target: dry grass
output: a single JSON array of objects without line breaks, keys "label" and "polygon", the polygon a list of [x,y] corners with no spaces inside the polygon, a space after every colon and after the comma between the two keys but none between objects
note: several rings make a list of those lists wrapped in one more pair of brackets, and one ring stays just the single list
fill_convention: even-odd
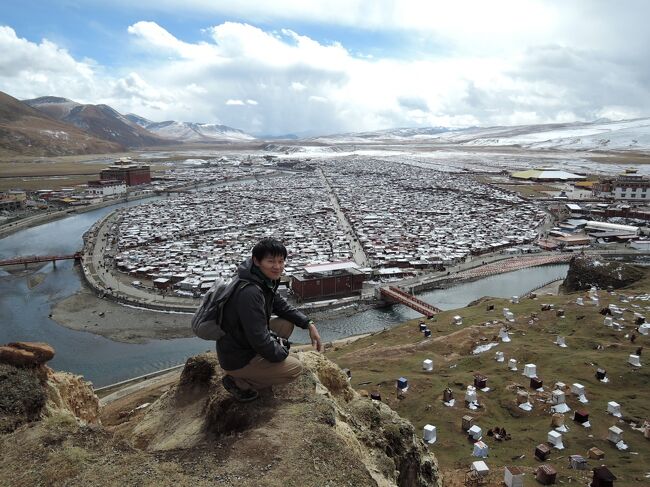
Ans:
[{"label": "dry grass", "polygon": [[[531,473],[539,463],[533,456],[536,444],[544,443],[551,428],[550,405],[543,403],[556,381],[584,384],[589,403],[583,406],[567,391],[567,402],[572,409],[564,419],[570,431],[564,434],[565,451],[554,450],[550,462],[558,469],[560,482],[583,481],[586,473],[568,469],[568,454],[585,454],[594,445],[607,453],[603,461],[590,461],[591,467],[605,463],[618,478],[616,486],[638,485],[644,479],[650,459],[650,449],[642,434],[606,414],[606,403],[613,400],[621,403],[624,416],[630,421],[641,422],[650,417],[650,366],[634,369],[627,365],[627,356],[639,346],[650,347],[650,339],[640,335],[633,345],[623,334],[603,325],[603,318],[594,306],[576,306],[575,295],[546,297],[514,304],[495,298],[468,308],[441,313],[429,326],[435,338],[424,342],[416,320],[338,348],[328,354],[328,358],[352,370],[354,388],[380,392],[383,400],[404,417],[410,419],[419,432],[428,423],[438,426],[438,441],[431,449],[439,459],[443,472],[456,476],[465,471],[474,459],[471,455],[472,446],[461,429],[461,417],[469,413],[484,432],[496,426],[505,427],[513,439],[502,443],[484,436],[490,448],[487,464],[497,473],[494,486],[502,480],[503,465],[517,465]],[[535,363],[546,393],[533,395],[534,409],[529,414],[516,407],[516,390],[519,385],[530,392],[528,379],[521,374],[525,363]],[[476,345],[496,341],[499,326],[482,326],[487,321],[502,319],[502,307],[509,307],[517,318],[511,330],[512,343],[499,345],[484,354],[472,355],[471,351]],[[482,408],[476,412],[465,408],[463,399],[466,386],[473,384],[473,373],[486,374],[491,392],[478,392]],[[625,431],[624,439],[630,447],[629,452],[620,452],[606,440],[608,427],[617,424]],[[592,428],[585,429],[572,421],[573,410],[583,407],[589,411]],[[395,381],[400,375],[409,378],[409,394],[400,401],[395,395]],[[540,312],[541,302],[549,302],[566,309],[566,318],[558,318],[554,312]],[[445,387],[451,387],[456,397],[455,408],[444,407],[441,398]],[[611,382],[605,385],[594,378],[597,366],[606,368]],[[650,282],[647,277],[628,293],[648,292]],[[601,306],[619,302],[618,296],[601,293]],[[422,360],[430,357],[434,362],[434,373],[422,372]],[[553,344],[557,335],[564,335],[569,348],[562,349]],[[510,372],[506,367],[510,357],[518,360],[519,372]],[[461,329],[451,323],[454,314],[463,315],[464,323]],[[506,361],[498,364],[494,359],[494,351],[504,351]],[[527,322],[532,312],[537,312],[540,320],[531,326]],[[631,331],[631,313],[626,313],[625,323]],[[495,311],[485,311],[488,303],[495,305]],[[524,459],[512,460],[523,453]],[[596,350],[597,344],[605,348]]]}]

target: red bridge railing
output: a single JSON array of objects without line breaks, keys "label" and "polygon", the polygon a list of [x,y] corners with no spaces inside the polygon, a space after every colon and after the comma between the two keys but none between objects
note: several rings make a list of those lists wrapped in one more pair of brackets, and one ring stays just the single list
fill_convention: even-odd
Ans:
[{"label": "red bridge railing", "polygon": [[55,262],[59,260],[82,260],[82,255],[80,251],[74,254],[64,255],[33,256],[23,256],[17,257],[10,259],[0,260],[0,266],[4,266],[21,264],[25,264],[43,262]]},{"label": "red bridge railing", "polygon": [[440,309],[430,304],[423,301],[395,286],[381,287],[380,292],[382,296],[391,300],[405,305],[429,318],[440,312]]}]

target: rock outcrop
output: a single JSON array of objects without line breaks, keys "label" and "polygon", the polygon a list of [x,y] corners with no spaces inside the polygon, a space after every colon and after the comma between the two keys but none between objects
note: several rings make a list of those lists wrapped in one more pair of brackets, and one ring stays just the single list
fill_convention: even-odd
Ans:
[{"label": "rock outcrop", "polygon": [[306,371],[297,382],[262,393],[260,400],[245,404],[236,403],[220,385],[220,374],[213,354],[205,354],[189,359],[178,384],[152,405],[133,430],[131,441],[134,446],[154,452],[202,449],[215,444],[228,448],[233,461],[224,467],[223,475],[233,475],[246,464],[259,474],[248,483],[244,479],[240,485],[276,485],[267,481],[272,478],[278,479],[277,485],[431,486],[441,485],[436,459],[430,454],[410,423],[400,417],[386,405],[361,396],[350,387],[344,373],[332,362],[314,352],[298,353]]},{"label": "rock outcrop", "polygon": [[54,357],[55,353],[54,349],[48,344],[40,342],[13,342],[0,347],[0,362],[12,364],[18,366],[38,366],[50,360]]},{"label": "rock outcrop", "polygon": [[569,292],[587,290],[594,286],[601,289],[606,289],[610,287],[614,289],[622,288],[630,285],[643,278],[644,272],[633,265],[620,262],[608,262],[588,256],[578,256],[571,259],[567,276],[562,284],[564,291]]},{"label": "rock outcrop", "polygon": [[55,372],[44,364],[55,356],[55,350],[47,343],[29,342],[14,342],[0,347],[0,432],[12,431],[20,425],[57,413],[67,414],[83,423],[97,423],[99,419],[99,402],[90,385],[79,376],[62,372]]},{"label": "rock outcrop", "polygon": [[[132,412],[119,418],[109,426],[90,424],[96,416],[93,394],[80,377],[48,372],[43,378],[34,373],[39,367],[0,364],[0,406],[19,403],[34,421],[27,425],[5,429],[0,436],[0,478],[8,485],[55,485],[78,486],[129,485],[189,485],[200,487],[218,485],[243,487],[328,486],[380,487],[399,486],[442,486],[436,460],[408,422],[386,405],[361,396],[349,386],[346,376],[333,362],[314,352],[297,353],[306,370],[294,383],[263,392],[258,400],[244,404],[235,402],[222,387],[215,354],[203,354],[188,360],[180,378],[163,395],[149,396],[147,387],[134,394],[140,402],[134,403]],[[13,397],[6,401],[4,394],[11,391]]]}]

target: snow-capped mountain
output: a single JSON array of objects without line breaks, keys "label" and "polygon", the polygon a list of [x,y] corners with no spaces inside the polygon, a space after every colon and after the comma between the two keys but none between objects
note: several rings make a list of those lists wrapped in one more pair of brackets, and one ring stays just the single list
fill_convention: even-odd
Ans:
[{"label": "snow-capped mountain", "polygon": [[234,141],[243,141],[256,139],[254,137],[238,129],[223,125],[216,124],[185,122],[172,121],[154,122],[134,114],[127,114],[126,118],[162,138],[186,142]]}]

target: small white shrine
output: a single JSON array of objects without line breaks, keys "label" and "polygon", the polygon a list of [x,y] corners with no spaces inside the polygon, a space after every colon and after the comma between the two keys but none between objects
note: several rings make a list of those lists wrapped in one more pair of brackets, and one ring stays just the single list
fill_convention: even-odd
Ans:
[{"label": "small white shrine", "polygon": [[436,442],[437,438],[437,430],[435,426],[428,424],[424,426],[423,437],[424,437],[424,441],[428,443],[428,444],[432,444]]},{"label": "small white shrine", "polygon": [[562,336],[558,335],[555,342],[554,343],[560,347],[563,348],[567,348],[567,346],[565,342],[565,338]]},{"label": "small white shrine", "polygon": [[537,377],[537,373],[536,366],[535,364],[525,364],[524,369],[523,375],[530,378]]},{"label": "small white shrine", "polygon": [[467,432],[469,436],[471,436],[473,440],[480,440],[482,436],[482,429],[477,425],[472,425],[468,430]]},{"label": "small white shrine", "polygon": [[481,460],[482,461],[476,461],[472,463],[471,470],[475,471],[478,475],[479,477],[483,477],[488,475],[489,471],[489,468],[485,462]]},{"label": "small white shrine", "polygon": [[631,365],[635,367],[640,367],[642,366],[640,362],[640,355],[630,354],[628,359],[628,363]]},{"label": "small white shrine", "polygon": [[624,443],[623,438],[623,430],[616,426],[611,426],[608,430],[608,439],[611,443],[615,444],[618,449],[624,451],[622,450],[627,450],[628,446]]},{"label": "small white shrine", "polygon": [[512,466],[504,466],[504,484],[508,487],[524,487],[523,478],[523,473],[518,467]]},{"label": "small white shrine", "polygon": [[474,443],[472,456],[482,458],[487,458],[488,456],[488,452],[489,448],[487,444],[482,441],[478,441]]},{"label": "small white shrine", "polygon": [[478,399],[476,389],[474,386],[470,385],[467,388],[465,395],[465,402],[468,407],[473,410],[478,408]]},{"label": "small white shrine", "polygon": [[501,328],[498,335],[502,342],[507,343],[511,341],[508,332],[505,328]]},{"label": "small white shrine", "polygon": [[586,403],[585,404],[589,402],[586,397],[585,392],[585,387],[581,384],[577,383],[573,383],[571,387],[571,393],[574,395],[578,396],[578,400],[582,403]]},{"label": "small white shrine", "polygon": [[564,391],[560,390],[553,390],[551,394],[552,411],[556,413],[565,413],[571,410],[566,403],[566,399]]},{"label": "small white shrine", "polygon": [[515,359],[510,359],[508,363],[508,366],[509,370],[513,371],[517,371],[517,360]]},{"label": "small white shrine", "polygon": [[620,404],[614,401],[611,401],[607,403],[607,413],[619,418],[622,417],[621,408]]},{"label": "small white shrine", "polygon": [[561,450],[565,448],[564,447],[562,440],[562,434],[554,430],[547,433],[547,442],[551,444],[554,448]]},{"label": "small white shrine", "polygon": [[498,362],[504,362],[505,359],[504,354],[503,352],[499,351],[498,350],[495,354],[495,360]]},{"label": "small white shrine", "polygon": [[430,359],[425,359],[423,362],[422,367],[424,371],[432,371],[433,369],[433,361]]},{"label": "small white shrine", "polygon": [[584,305],[584,301],[582,297],[578,297],[577,299],[576,297],[576,304],[580,306],[582,306]]}]

